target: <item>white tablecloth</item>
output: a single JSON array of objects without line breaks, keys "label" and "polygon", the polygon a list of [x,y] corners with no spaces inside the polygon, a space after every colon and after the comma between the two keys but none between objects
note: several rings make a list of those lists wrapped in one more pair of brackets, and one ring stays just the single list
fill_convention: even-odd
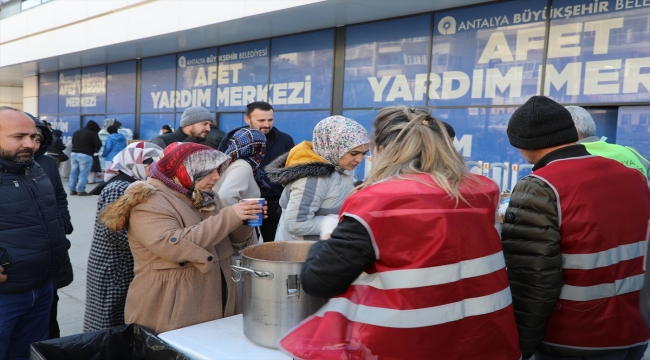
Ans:
[{"label": "white tablecloth", "polygon": [[241,314],[208,322],[179,329],[159,334],[158,337],[174,348],[192,359],[207,359],[211,360],[228,359],[256,360],[279,359],[292,359],[290,357],[278,350],[263,347],[255,344],[246,338],[243,332],[243,316]]}]

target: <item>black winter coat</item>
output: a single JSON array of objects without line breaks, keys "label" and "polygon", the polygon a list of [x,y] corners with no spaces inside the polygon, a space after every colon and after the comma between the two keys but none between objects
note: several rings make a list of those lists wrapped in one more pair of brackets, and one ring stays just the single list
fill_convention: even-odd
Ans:
[{"label": "black winter coat", "polygon": [[204,143],[206,145],[211,147],[216,150],[218,150],[220,144],[223,139],[226,135],[226,133],[221,130],[217,127],[213,125]]},{"label": "black winter coat", "polygon": [[[289,135],[280,131],[274,126],[266,136],[267,140],[266,153],[260,164],[261,168],[265,169],[272,161],[290,151],[295,146],[293,138]],[[270,181],[270,180],[265,174],[264,179],[271,187],[263,196],[268,200],[275,200],[274,204],[269,203],[269,209],[278,207],[277,203],[284,189],[282,185],[276,184]],[[231,131],[224,137],[219,146],[218,150],[225,153],[228,147],[228,143],[236,131],[249,126],[244,126]],[[268,216],[270,217],[278,217],[274,211],[269,211]]]},{"label": "black winter coat", "polygon": [[184,133],[180,127],[174,131],[170,133],[162,134],[150,140],[150,142],[154,144],[159,146],[164,149],[172,143],[177,142],[188,142],[188,140],[194,140],[189,142],[196,142],[196,140]]},{"label": "black winter coat", "polygon": [[85,127],[75,132],[72,138],[72,148],[71,152],[76,153],[80,153],[92,156],[99,151],[102,146],[102,143],[98,135],[100,128],[96,122],[90,120]]},{"label": "black winter coat", "polygon": [[[605,359],[610,351],[606,350],[595,351],[556,346],[543,343],[547,321],[556,305],[563,285],[562,257],[560,244],[561,238],[557,203],[558,199],[553,189],[545,182],[537,178],[528,176],[519,181],[514,188],[504,220],[502,235],[503,250],[512,294],[516,321],[519,333],[521,351],[524,359],[531,357],[537,351],[557,357],[574,357],[601,356]],[[533,170],[537,170],[556,160],[590,155],[583,145],[573,145],[550,152],[537,162]]]},{"label": "black winter coat", "polygon": [[[71,217],[68,209],[67,194],[63,186],[58,167],[55,160],[51,157],[45,154],[51,147],[50,143],[54,141],[54,134],[50,132],[48,128],[37,119],[32,117],[38,127],[44,135],[39,150],[35,152],[34,157],[35,161],[40,165],[47,175],[55,190],[58,215],[62,223],[65,234],[70,234],[74,231],[71,221]],[[58,289],[69,285],[73,280],[73,271],[68,254],[66,262],[52,280],[54,289]],[[70,241],[66,238],[67,249],[71,246]]]},{"label": "black winter coat", "polygon": [[3,272],[7,275],[7,280],[0,284],[0,294],[12,294],[25,292],[39,287],[55,277],[65,263],[69,262],[67,250],[69,245],[64,236],[57,207],[55,191],[45,172],[38,163],[14,163],[0,158],[0,264],[9,263]]}]

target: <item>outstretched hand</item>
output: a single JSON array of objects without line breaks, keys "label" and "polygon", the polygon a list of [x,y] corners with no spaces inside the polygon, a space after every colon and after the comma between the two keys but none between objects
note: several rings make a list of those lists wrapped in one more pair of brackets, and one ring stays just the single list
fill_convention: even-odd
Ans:
[{"label": "outstretched hand", "polygon": [[263,214],[263,218],[266,220],[267,206],[261,206],[258,201],[246,201],[240,200],[240,202],[232,205],[233,210],[234,210],[242,221],[255,220],[258,218],[259,214]]}]

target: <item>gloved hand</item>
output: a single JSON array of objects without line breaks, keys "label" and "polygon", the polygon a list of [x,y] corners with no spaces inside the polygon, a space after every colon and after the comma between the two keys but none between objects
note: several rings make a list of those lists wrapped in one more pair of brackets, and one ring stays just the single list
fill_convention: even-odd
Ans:
[{"label": "gloved hand", "polygon": [[331,214],[323,217],[320,224],[320,240],[326,240],[330,238],[333,231],[338,225],[339,221],[338,216],[339,215]]}]

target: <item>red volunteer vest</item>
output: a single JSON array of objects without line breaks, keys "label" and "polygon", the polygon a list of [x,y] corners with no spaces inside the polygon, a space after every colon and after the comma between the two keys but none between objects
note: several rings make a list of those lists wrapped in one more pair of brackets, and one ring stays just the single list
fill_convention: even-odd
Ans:
[{"label": "red volunteer vest", "polygon": [[645,178],[637,171],[605,158],[591,156],[554,161],[530,175],[541,179],[552,187],[558,199],[564,284],[557,304],[548,321],[544,342],[553,345],[590,350],[604,350],[629,347],[642,344],[648,340],[649,335],[643,324],[639,308],[639,291],[643,284],[643,263],[647,223],[650,218],[650,194]]},{"label": "red volunteer vest", "polygon": [[[301,323],[279,342],[281,348],[296,358],[307,359],[364,359],[373,357],[397,359],[521,359],[512,301],[499,236],[494,227],[494,216],[500,191],[494,182],[482,176],[476,176],[477,182],[461,187],[462,194],[471,206],[461,201],[457,205],[446,193],[415,181],[387,181],[370,186],[349,197],[341,209],[340,216],[353,217],[366,227],[373,241],[377,259],[343,294],[331,299],[318,312]],[[417,176],[422,181],[432,183],[429,176]]]}]

